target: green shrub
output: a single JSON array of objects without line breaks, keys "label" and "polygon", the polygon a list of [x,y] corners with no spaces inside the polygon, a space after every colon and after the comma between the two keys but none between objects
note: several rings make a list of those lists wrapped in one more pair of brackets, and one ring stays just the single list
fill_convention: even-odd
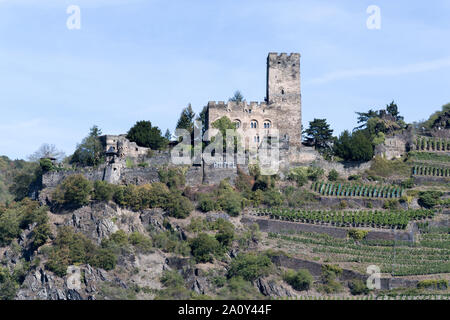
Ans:
[{"label": "green shrub", "polygon": [[213,237],[205,233],[200,233],[197,237],[190,240],[189,243],[191,248],[191,252],[197,262],[212,262],[216,253],[218,253],[220,247],[220,243]]},{"label": "green shrub", "polygon": [[193,205],[189,199],[177,193],[170,193],[167,197],[167,201],[164,206],[164,210],[166,211],[169,216],[183,219],[189,216],[189,215],[194,209]]},{"label": "green shrub", "polygon": [[78,263],[90,264],[94,267],[102,268],[106,270],[113,270],[117,262],[117,256],[108,248],[103,248],[96,245],[84,235],[79,233],[75,233],[72,228],[66,226],[60,228],[58,231],[58,235],[54,241],[53,245],[48,254],[48,259],[46,264],[46,268],[61,277],[66,276],[67,266]]},{"label": "green shrub", "polygon": [[302,186],[306,184],[308,181],[308,172],[306,167],[299,167],[290,169],[288,175],[288,179],[296,182],[298,186]]},{"label": "green shrub", "polygon": [[53,195],[53,199],[60,205],[68,207],[78,207],[86,205],[89,203],[92,189],[92,183],[88,180],[81,174],[72,175],[64,179],[64,180],[56,189]]},{"label": "green shrub", "polygon": [[0,267],[0,300],[13,300],[15,297],[16,293],[19,288],[19,285],[14,278],[10,273],[8,269]]},{"label": "green shrub", "polygon": [[328,180],[331,181],[337,181],[339,177],[339,173],[334,169],[332,169],[328,174]]},{"label": "green shrub", "polygon": [[114,186],[105,181],[102,181],[98,180],[94,182],[94,199],[98,201],[105,201],[107,202],[112,200],[114,193]]},{"label": "green shrub", "polygon": [[277,190],[266,190],[263,195],[263,203],[268,206],[271,207],[280,206],[283,202],[283,197],[281,193]]},{"label": "green shrub", "polygon": [[308,166],[307,173],[308,179],[312,181],[317,181],[323,177],[324,171],[322,168],[318,167],[314,167],[310,166],[309,168]]},{"label": "green shrub", "polygon": [[418,282],[417,287],[419,289],[429,289],[446,290],[448,287],[448,281],[444,279],[434,280],[435,279],[432,279],[428,280],[423,280]]},{"label": "green shrub", "polygon": [[151,252],[153,247],[152,244],[152,240],[147,236],[138,232],[134,232],[129,235],[128,240],[130,244],[137,248],[139,252],[147,253]]},{"label": "green shrub", "polygon": [[385,201],[384,200],[383,208],[386,209],[391,210],[395,210],[399,208],[399,201],[396,199],[390,199]]},{"label": "green shrub", "polygon": [[182,168],[177,167],[175,168],[161,167],[158,171],[159,178],[161,182],[165,184],[170,188],[179,188],[184,186],[186,182],[185,174],[185,170]]},{"label": "green shrub", "polygon": [[349,230],[348,231],[348,236],[353,239],[358,241],[362,240],[367,236],[368,232],[369,231],[357,229],[351,229]]},{"label": "green shrub", "polygon": [[439,203],[439,199],[443,194],[442,192],[438,191],[421,191],[423,192],[419,192],[419,196],[418,203],[423,207],[428,208],[432,208],[438,204]]},{"label": "green shrub", "polygon": [[354,279],[350,281],[349,281],[348,285],[351,293],[353,295],[360,295],[364,294],[365,295],[369,293],[369,289],[367,287],[366,283],[360,279]]},{"label": "green shrub", "polygon": [[287,270],[283,276],[284,281],[285,281],[289,284],[296,290],[301,291],[305,290],[309,290],[313,281],[313,277],[307,269],[300,269],[300,270],[296,272],[293,270]]},{"label": "green shrub", "polygon": [[218,242],[223,246],[227,248],[230,247],[234,238],[234,229],[233,225],[229,222],[223,219],[217,219],[222,221],[218,223],[218,232],[215,237]]},{"label": "green shrub", "polygon": [[268,275],[272,269],[273,265],[270,259],[267,255],[263,254],[251,253],[241,253],[235,258],[231,261],[230,267],[227,273],[227,278],[237,277],[241,277],[245,280],[252,281],[260,277]]},{"label": "green shrub", "polygon": [[41,169],[43,173],[51,171],[55,169],[53,162],[50,159],[46,158],[42,158],[44,159],[40,159],[39,164]]},{"label": "green shrub", "polygon": [[215,209],[215,203],[216,203],[213,198],[212,195],[208,194],[201,194],[199,197],[198,205],[198,209],[204,212],[214,211]]}]

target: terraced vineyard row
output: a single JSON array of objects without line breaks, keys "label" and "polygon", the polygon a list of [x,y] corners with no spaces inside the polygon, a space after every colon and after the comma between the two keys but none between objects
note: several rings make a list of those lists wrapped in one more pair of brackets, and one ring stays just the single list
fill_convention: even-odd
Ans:
[{"label": "terraced vineyard row", "polygon": [[443,238],[441,242],[437,242],[434,247],[423,246],[422,241],[411,243],[395,242],[391,240],[377,241],[362,240],[357,242],[351,239],[337,239],[328,235],[300,232],[295,235],[269,233],[269,239],[281,240],[285,243],[279,243],[280,249],[284,246],[289,249],[299,252],[305,252],[305,250],[309,250],[311,254],[322,259],[337,262],[354,263],[355,265],[363,264],[362,269],[369,265],[374,264],[380,266],[382,273],[389,273],[396,276],[415,275],[446,273],[450,273],[450,250],[447,248],[443,248],[447,239]]},{"label": "terraced vineyard row", "polygon": [[421,166],[417,165],[412,167],[412,174],[415,175],[433,176],[440,177],[450,177],[450,168],[435,167],[427,166]]},{"label": "terraced vineyard row", "polygon": [[257,210],[256,214],[260,216],[268,216],[273,219],[277,219],[287,221],[308,223],[315,224],[330,224],[335,226],[344,227],[352,226],[357,227],[385,227],[401,229],[405,229],[408,223],[413,220],[421,220],[434,217],[434,211],[422,209],[414,210],[402,210],[392,211],[372,210],[350,211],[314,210],[300,210],[284,208],[261,208]]},{"label": "terraced vineyard row", "polygon": [[330,183],[321,182],[317,181],[310,186],[312,190],[321,194],[325,196],[335,196],[358,197],[385,198],[398,198],[402,196],[404,192],[403,188],[396,186],[378,186],[374,185],[352,184]]},{"label": "terraced vineyard row", "polygon": [[415,150],[420,151],[450,151],[450,140],[448,139],[443,139],[427,137],[418,137],[415,142]]}]

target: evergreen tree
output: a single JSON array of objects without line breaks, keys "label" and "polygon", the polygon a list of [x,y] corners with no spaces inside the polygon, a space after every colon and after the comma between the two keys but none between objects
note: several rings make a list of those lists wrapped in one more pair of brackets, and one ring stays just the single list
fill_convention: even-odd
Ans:
[{"label": "evergreen tree", "polygon": [[305,136],[307,143],[314,146],[317,150],[323,151],[328,148],[333,139],[332,135],[333,131],[327,123],[325,119],[315,119],[309,123],[309,128],[304,131]]},{"label": "evergreen tree", "polygon": [[182,110],[182,112],[176,126],[176,129],[184,129],[190,132],[191,133],[193,132],[195,115],[190,103],[188,106]]},{"label": "evergreen tree", "polygon": [[232,102],[241,102],[245,99],[244,98],[240,91],[238,90],[234,93],[233,97],[229,98],[229,101]]},{"label": "evergreen tree", "polygon": [[76,150],[71,158],[70,163],[77,164],[83,166],[96,166],[104,161],[104,150],[103,146],[100,141],[99,137],[101,136],[102,132],[98,127],[99,126],[94,125],[90,130],[90,132],[88,136],[82,140],[81,144],[78,145]]},{"label": "evergreen tree", "polygon": [[128,132],[127,137],[130,141],[134,142],[138,145],[144,147],[150,148],[154,150],[160,150],[166,147],[168,142],[166,138],[162,136],[161,131],[158,127],[152,127],[151,121],[138,121]]}]

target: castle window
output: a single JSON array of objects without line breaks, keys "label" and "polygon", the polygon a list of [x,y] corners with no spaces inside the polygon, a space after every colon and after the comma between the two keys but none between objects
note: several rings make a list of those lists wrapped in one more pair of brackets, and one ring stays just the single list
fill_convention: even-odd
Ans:
[{"label": "castle window", "polygon": [[282,95],[286,94],[285,93],[284,89],[282,89],[281,92]]},{"label": "castle window", "polygon": [[252,120],[250,124],[250,126],[253,130],[254,129],[258,128],[258,122],[256,120]]},{"label": "castle window", "polygon": [[241,127],[241,121],[237,119],[235,121],[234,119],[235,128],[238,129]]},{"label": "castle window", "polygon": [[259,143],[260,141],[260,137],[258,136],[254,136],[254,141],[255,143]]},{"label": "castle window", "polygon": [[252,109],[248,109],[248,112],[251,113],[252,111]]},{"label": "castle window", "polygon": [[264,129],[268,129],[271,128],[271,122],[269,120],[265,120],[263,125]]}]

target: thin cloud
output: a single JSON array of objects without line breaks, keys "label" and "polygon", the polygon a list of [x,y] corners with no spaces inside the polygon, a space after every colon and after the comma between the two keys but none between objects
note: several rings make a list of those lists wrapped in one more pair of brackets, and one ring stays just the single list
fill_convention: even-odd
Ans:
[{"label": "thin cloud", "polygon": [[353,79],[362,77],[381,76],[397,76],[414,73],[418,73],[432,71],[450,67],[450,57],[445,58],[397,67],[377,67],[360,69],[344,70],[329,73],[320,77],[314,78],[308,81],[305,81],[305,84],[319,85],[338,80]]}]

